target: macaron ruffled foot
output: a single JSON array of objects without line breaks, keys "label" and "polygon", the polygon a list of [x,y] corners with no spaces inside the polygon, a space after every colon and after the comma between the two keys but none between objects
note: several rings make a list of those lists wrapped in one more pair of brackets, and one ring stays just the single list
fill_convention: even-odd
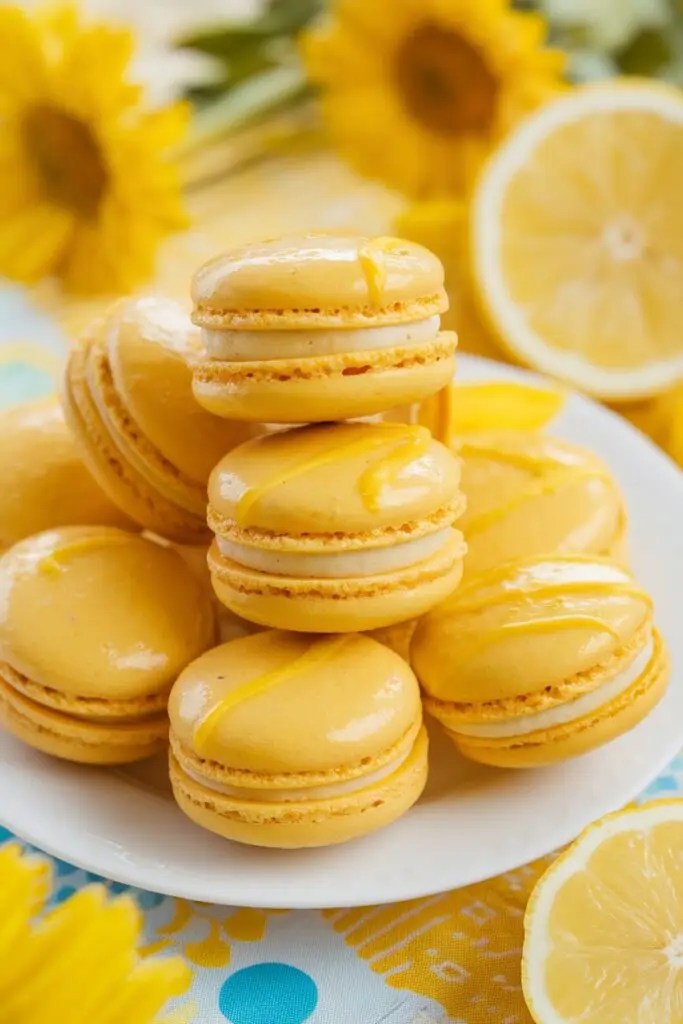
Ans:
[{"label": "macaron ruffled foot", "polygon": [[420,619],[411,646],[411,662],[423,688],[425,709],[441,722],[463,756],[489,765],[517,768],[548,764],[590,751],[632,729],[653,709],[665,692],[669,676],[669,657],[663,641],[653,623],[652,601],[628,570],[607,559],[552,555],[506,563],[465,583],[451,599]]},{"label": "macaron ruffled foot", "polygon": [[407,811],[418,800],[427,779],[427,742],[417,681],[411,669],[398,655],[363,635],[317,636],[268,631],[215,647],[186,668],[172,689],[169,705],[171,732],[170,774],[175,797],[182,811],[200,827],[245,844],[279,848],[320,847],[344,842],[386,826]]},{"label": "macaron ruffled foot", "polygon": [[247,246],[213,259],[198,271],[193,280],[194,322],[201,327],[207,358],[194,364],[194,391],[198,401],[209,411],[226,418],[282,423],[305,423],[363,417],[423,399],[449,384],[454,374],[456,334],[440,331],[440,313],[448,308],[443,269],[437,257],[419,245],[398,239],[322,233],[282,238]]},{"label": "macaron ruffled foot", "polygon": [[105,765],[132,762],[164,750],[168,735],[167,701],[171,686],[181,670],[215,641],[215,624],[211,598],[177,552],[116,528],[70,527],[41,533],[16,544],[0,558],[1,601],[0,606],[0,723],[24,742],[45,753],[76,762]]},{"label": "macaron ruffled foot", "polygon": [[208,520],[216,538],[208,554],[213,586],[220,601],[237,614],[258,624],[306,632],[352,632],[370,630],[414,618],[446,598],[459,585],[465,548],[461,533],[452,525],[463,510],[459,460],[422,427],[393,423],[338,423],[297,428],[257,438],[235,449],[218,464],[210,478]]}]

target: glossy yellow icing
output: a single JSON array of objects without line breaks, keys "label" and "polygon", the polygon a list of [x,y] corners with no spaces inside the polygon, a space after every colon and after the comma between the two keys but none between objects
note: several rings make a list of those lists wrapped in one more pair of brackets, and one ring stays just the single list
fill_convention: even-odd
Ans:
[{"label": "glossy yellow icing", "polygon": [[247,487],[237,502],[236,511],[236,520],[239,526],[246,527],[252,524],[256,506],[276,488],[323,467],[365,456],[376,450],[389,446],[390,450],[375,463],[364,469],[358,477],[356,485],[363,504],[369,512],[378,513],[383,489],[393,484],[404,469],[426,453],[432,443],[429,432],[423,427],[390,422],[371,424],[335,443],[334,435],[330,435],[330,443],[325,449],[293,463],[257,484]]},{"label": "glossy yellow icing", "polygon": [[69,696],[130,700],[168,690],[181,669],[213,642],[216,630],[210,593],[176,552],[132,533],[101,527],[67,527],[30,537],[5,553],[0,560],[1,599],[0,604],[0,659],[31,681]]},{"label": "glossy yellow icing", "polygon": [[192,282],[192,298],[199,308],[199,321],[204,304],[215,312],[237,313],[241,311],[320,309],[323,316],[329,307],[331,314],[367,306],[369,295],[374,305],[381,295],[383,305],[402,303],[443,295],[443,268],[437,257],[423,247],[409,241],[387,238],[371,238],[362,235],[323,232],[287,236],[250,244],[218,256],[199,269]]},{"label": "glossy yellow icing", "polygon": [[39,571],[49,574],[63,573],[67,568],[70,560],[82,553],[101,549],[105,547],[127,545],[129,541],[127,534],[109,533],[95,534],[74,539],[56,548],[39,560],[38,565]]},{"label": "glossy yellow icing", "polygon": [[[447,615],[457,608],[457,612],[474,611],[515,598],[542,600],[570,594],[591,595],[598,599],[606,595],[629,597],[652,606],[652,598],[637,583],[629,572],[607,559],[594,559],[587,556],[575,555],[559,556],[554,563],[552,556],[544,555],[533,558],[510,560],[471,579],[460,587],[449,600],[433,611],[433,615]],[[539,575],[538,570],[559,565],[559,571]],[[568,577],[569,569],[577,570],[573,579]],[[594,574],[597,566],[598,576],[590,577],[591,569]]]},{"label": "glossy yellow icing", "polygon": [[463,459],[463,489],[469,504],[461,522],[469,547],[465,570],[467,576],[476,575],[494,565],[517,557],[532,556],[550,551],[611,554],[623,539],[625,512],[617,486],[604,464],[590,452],[537,433],[514,431],[499,431],[472,436],[460,441],[455,447]]},{"label": "glossy yellow icing", "polygon": [[[242,770],[268,774],[327,771],[374,757],[395,745],[419,719],[421,714],[419,690],[411,669],[397,654],[360,634],[314,640],[307,634],[270,630],[215,647],[186,667],[173,687],[169,701],[169,713],[174,734],[188,749],[196,749],[204,759]],[[195,747],[197,730],[209,715],[208,727],[199,732],[201,749]],[[238,693],[236,704],[232,702],[231,694]]]},{"label": "glossy yellow icing", "polygon": [[652,601],[628,572],[609,560],[580,557],[548,556],[508,563],[471,580],[445,604],[431,612],[418,623],[411,647],[412,663],[424,687],[433,696],[457,702],[472,703],[500,700],[557,686],[604,663],[609,665],[646,627],[652,616]]},{"label": "glossy yellow icing", "polygon": [[246,682],[223,696],[217,704],[196,724],[194,732],[194,741],[196,752],[201,753],[224,717],[240,704],[264,693],[273,687],[302,673],[320,668],[330,659],[337,656],[350,638],[344,635],[313,640],[307,650],[297,656],[290,662]]},{"label": "glossy yellow icing", "polygon": [[58,526],[95,524],[127,527],[131,523],[107,498],[87,471],[81,459],[76,445],[65,423],[61,409],[55,397],[26,403],[0,411],[0,549],[41,531]]},{"label": "glossy yellow icing", "polygon": [[358,257],[365,280],[370,301],[375,305],[380,306],[387,277],[387,270],[385,254],[394,250],[402,245],[401,240],[386,236],[379,236],[359,245]]}]

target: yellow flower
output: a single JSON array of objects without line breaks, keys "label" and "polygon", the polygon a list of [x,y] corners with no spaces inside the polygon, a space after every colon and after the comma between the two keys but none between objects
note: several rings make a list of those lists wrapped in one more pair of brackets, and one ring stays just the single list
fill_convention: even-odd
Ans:
[{"label": "yellow flower", "polygon": [[0,1023],[9,1024],[47,1024],[50,1020],[62,1024],[149,1024],[167,1000],[184,992],[189,982],[191,972],[178,957],[140,960],[135,948],[140,928],[140,916],[134,901],[127,897],[108,900],[104,886],[88,886],[34,923],[33,917],[42,910],[50,887],[49,866],[45,861],[23,855],[17,844],[11,844],[0,850]]},{"label": "yellow flower", "polygon": [[0,5],[0,32],[3,54],[0,70],[0,274],[29,283],[49,274],[58,275],[69,290],[93,293],[126,291],[151,274],[159,240],[186,223],[181,201],[177,169],[165,158],[164,153],[184,135],[188,111],[183,103],[149,112],[141,104],[141,90],[125,78],[134,43],[130,32],[101,23],[80,23],[72,5],[66,4],[31,15],[18,6]]},{"label": "yellow flower", "polygon": [[343,155],[362,173],[379,179],[409,195],[423,197],[459,194],[469,188],[487,152],[518,120],[560,87],[564,56],[543,46],[547,26],[540,15],[512,11],[508,0],[337,0],[330,18],[304,35],[302,42],[303,55],[311,78],[322,87],[322,103],[328,126]]}]

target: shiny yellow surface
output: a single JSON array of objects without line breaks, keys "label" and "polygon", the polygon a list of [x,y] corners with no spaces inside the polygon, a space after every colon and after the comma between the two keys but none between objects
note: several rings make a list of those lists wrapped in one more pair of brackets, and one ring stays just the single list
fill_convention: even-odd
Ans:
[{"label": "shiny yellow surface", "polygon": [[68,1024],[120,1021],[130,1024],[151,1024],[167,1000],[184,992],[191,982],[191,971],[180,957],[142,960],[137,950],[143,921],[135,902],[128,896],[110,899],[104,885],[89,886],[35,920],[45,906],[49,891],[49,867],[46,861],[23,854],[17,844],[7,844],[0,852],[0,955],[3,964],[0,991],[3,1019],[18,1024],[43,1024],[50,1019]]},{"label": "shiny yellow surface", "polygon": [[[367,637],[351,636],[338,643],[280,631],[270,631],[230,642],[207,652],[183,671],[170,694],[169,711],[173,731],[182,743],[195,750],[197,726],[239,690],[240,702],[230,708],[230,712],[213,717],[212,729],[200,734],[201,748],[196,751],[203,757],[234,768],[269,774],[326,771],[342,768],[379,755],[398,742],[421,717],[419,692],[413,672],[400,657]],[[277,684],[261,689],[244,699],[244,685],[289,667],[313,648],[317,656],[300,661],[298,672],[281,677]],[[325,651],[325,659],[316,657]]]},{"label": "shiny yellow surface", "polygon": [[[196,322],[204,322],[204,315],[224,316],[226,325],[236,323],[243,329],[249,326],[248,313],[291,313],[296,322],[296,314],[314,310],[322,321],[338,319],[368,307],[387,307],[382,314],[382,322],[394,322],[412,318],[401,306],[427,300],[434,307],[431,312],[446,308],[447,303],[443,289],[443,269],[437,257],[417,244],[397,239],[389,246],[386,239],[351,234],[316,233],[292,235],[244,246],[219,256],[205,264],[194,276],[192,287]],[[292,319],[288,318],[275,326],[293,326]]]},{"label": "shiny yellow surface", "polygon": [[199,345],[198,332],[181,306],[170,299],[150,297],[126,301],[113,307],[99,330],[106,340],[114,387],[133,422],[147,441],[174,467],[192,481],[203,485],[217,461],[234,446],[253,436],[254,429],[244,424],[219,419],[207,413],[193,398],[191,385],[192,375],[189,361],[197,357]]},{"label": "shiny yellow surface", "polygon": [[245,701],[251,700],[274,687],[307,672],[314,670],[321,671],[327,661],[335,657],[348,642],[349,638],[342,636],[332,636],[315,641],[289,663],[247,681],[237,688],[227,693],[197,724],[194,731],[194,747],[200,754],[215,733],[219,729],[222,719]]},{"label": "shiny yellow surface", "polygon": [[[129,533],[94,527],[72,527],[42,533],[15,546],[0,559],[2,595],[0,602],[0,658],[33,682],[65,694],[111,700],[144,697],[169,687],[183,667],[210,645],[215,631],[211,599],[184,561],[173,551]],[[60,571],[46,571],[44,567],[57,564]]]},{"label": "shiny yellow surface", "polygon": [[209,498],[212,509],[222,516],[245,525],[284,534],[365,532],[424,518],[451,502],[459,492],[460,463],[446,448],[407,425],[343,423],[300,428],[255,439],[229,453],[216,467],[209,481]]},{"label": "shiny yellow surface", "polygon": [[533,431],[499,430],[468,434],[456,440],[454,447],[463,460],[462,487],[467,499],[467,507],[459,522],[469,545],[464,569],[468,578],[508,559],[533,556],[550,552],[623,556],[625,552],[625,507],[618,486],[603,463],[591,452]]},{"label": "shiny yellow surface", "polygon": [[96,484],[81,461],[77,448],[66,427],[58,402],[51,398],[26,403],[0,412],[0,549],[49,527],[66,525],[93,524],[125,526],[130,522],[109,500]]},{"label": "shiny yellow surface", "polygon": [[609,561],[580,557],[549,556],[510,563],[463,585],[445,605],[433,610],[419,622],[411,646],[412,664],[427,694],[440,700],[465,704],[514,698],[556,686],[607,661],[628,645],[651,619],[651,600],[628,571]]}]

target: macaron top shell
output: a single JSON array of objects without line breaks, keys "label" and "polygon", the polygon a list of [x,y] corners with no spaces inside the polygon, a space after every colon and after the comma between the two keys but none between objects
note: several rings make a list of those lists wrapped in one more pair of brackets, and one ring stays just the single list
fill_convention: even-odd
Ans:
[{"label": "macaron top shell", "polygon": [[[459,495],[460,462],[423,427],[392,423],[337,423],[299,428],[254,439],[229,453],[214,469],[209,482],[210,519],[212,514],[235,523],[239,528],[294,535],[352,534],[401,526],[411,521],[424,519],[451,506]],[[393,544],[401,541],[401,535],[389,538]]]},{"label": "macaron top shell", "polygon": [[217,257],[205,264],[194,276],[191,292],[195,303],[194,322],[203,326],[227,329],[293,329],[305,324],[322,326],[361,323],[371,316],[373,323],[396,323],[430,316],[447,309],[443,267],[438,258],[422,246],[398,238],[319,233],[288,236],[248,245]]},{"label": "macaron top shell", "polygon": [[578,556],[546,557],[511,562],[478,577],[461,587],[449,600],[420,619],[411,644],[411,662],[425,691],[432,697],[461,704],[504,700],[556,687],[619,656],[651,626],[651,600],[627,570],[608,560]]},{"label": "macaron top shell", "polygon": [[398,655],[363,635],[325,636],[268,631],[220,645],[199,658],[181,674],[172,691],[168,709],[174,734],[182,743],[200,757],[239,771],[272,774],[326,772],[339,769],[343,779],[347,768],[360,774],[368,772],[367,760],[389,753],[421,719],[419,688],[411,669]]},{"label": "macaron top shell", "polygon": [[0,416],[0,549],[47,527],[86,523],[121,526],[129,525],[129,521],[106,497],[86,470],[64,421],[60,405],[53,397],[23,404],[3,411]]},{"label": "macaron top shell", "polygon": [[467,501],[467,508],[459,523],[470,547],[464,569],[469,576],[506,560],[554,551],[569,553],[612,554],[615,545],[622,537],[625,525],[624,503],[616,483],[602,461],[593,452],[536,432],[502,431],[476,433],[461,438],[456,448],[463,460],[462,485]]},{"label": "macaron top shell", "polygon": [[254,426],[216,418],[198,405],[192,393],[192,375],[190,361],[197,358],[201,350],[199,334],[180,305],[168,298],[144,297],[116,303],[100,322],[97,328],[106,344],[113,385],[128,414],[130,421],[140,429],[139,443],[150,442],[169,464],[191,481],[204,484],[217,461],[229,450],[255,434]]},{"label": "macaron top shell", "polygon": [[177,552],[116,528],[70,527],[38,534],[17,544],[0,558],[0,659],[34,683],[74,696],[126,699],[151,695],[170,686],[182,669],[213,642],[215,626],[211,598]]}]

